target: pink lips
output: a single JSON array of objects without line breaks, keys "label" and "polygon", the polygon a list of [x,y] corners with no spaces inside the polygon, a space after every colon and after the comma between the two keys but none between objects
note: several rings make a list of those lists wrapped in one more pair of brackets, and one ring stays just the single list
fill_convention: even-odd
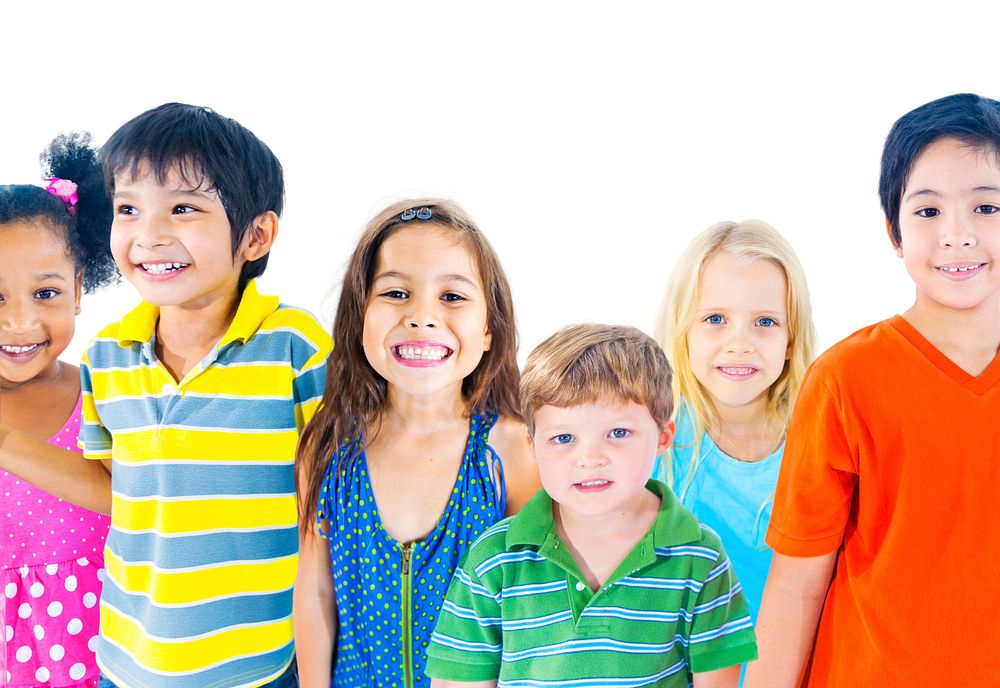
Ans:
[{"label": "pink lips", "polygon": [[948,279],[954,281],[962,281],[970,279],[980,273],[986,267],[987,263],[977,262],[955,262],[942,265],[936,266],[936,270],[943,276]]},{"label": "pink lips", "polygon": [[15,363],[24,363],[29,361],[42,352],[45,347],[45,342],[28,345],[8,345],[11,346],[19,346],[22,348],[26,346],[31,346],[28,350],[15,353],[2,348],[0,348],[0,356],[9,361]]},{"label": "pink lips", "polygon": [[136,263],[135,267],[140,274],[148,281],[167,281],[183,273],[188,269],[189,265],[159,273],[150,272],[143,265],[172,265],[173,263],[169,261],[152,261],[144,263]]},{"label": "pink lips", "polygon": [[727,379],[735,381],[744,381],[754,376],[759,370],[751,366],[717,366],[717,369],[721,375]]},{"label": "pink lips", "polygon": [[449,359],[453,352],[450,348],[432,340],[407,340],[393,345],[390,347],[394,360],[407,367],[424,368],[437,366]]},{"label": "pink lips", "polygon": [[591,493],[600,492],[610,488],[613,484],[613,481],[597,478],[594,478],[574,483],[572,487],[578,491],[586,493]]}]

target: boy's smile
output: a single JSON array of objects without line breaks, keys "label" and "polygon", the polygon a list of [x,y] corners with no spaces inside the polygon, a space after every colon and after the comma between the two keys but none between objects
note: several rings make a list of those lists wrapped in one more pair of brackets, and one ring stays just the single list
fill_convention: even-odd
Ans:
[{"label": "boy's smile", "polygon": [[953,138],[942,138],[927,146],[917,159],[903,191],[899,217],[901,244],[896,248],[917,288],[916,309],[931,312],[980,310],[994,317],[1000,305],[1000,270],[994,269],[995,261],[1000,259],[1000,166],[995,152],[976,149]]},{"label": "boy's smile", "polygon": [[235,296],[243,259],[233,257],[231,228],[222,201],[214,191],[207,190],[208,179],[198,188],[193,188],[176,170],[172,170],[161,185],[145,165],[140,165],[136,179],[122,173],[116,177],[111,245],[114,257],[123,276],[135,286],[145,300],[162,307],[202,308],[221,299],[232,300]]},{"label": "boy's smile", "polygon": [[639,511],[646,496],[653,496],[645,488],[656,455],[668,446],[673,437],[673,423],[661,431],[645,405],[611,399],[602,399],[592,403],[567,407],[543,406],[536,411],[532,448],[538,464],[542,485],[555,503],[563,520],[628,515]]}]

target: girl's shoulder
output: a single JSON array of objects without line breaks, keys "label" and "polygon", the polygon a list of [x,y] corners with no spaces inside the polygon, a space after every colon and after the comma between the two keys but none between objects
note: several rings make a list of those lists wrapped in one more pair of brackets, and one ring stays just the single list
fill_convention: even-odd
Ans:
[{"label": "girl's shoulder", "polygon": [[507,515],[515,514],[537,491],[540,487],[537,468],[532,452],[526,426],[519,420],[505,416],[499,416],[490,433],[489,445],[503,465],[503,472],[507,490]]}]

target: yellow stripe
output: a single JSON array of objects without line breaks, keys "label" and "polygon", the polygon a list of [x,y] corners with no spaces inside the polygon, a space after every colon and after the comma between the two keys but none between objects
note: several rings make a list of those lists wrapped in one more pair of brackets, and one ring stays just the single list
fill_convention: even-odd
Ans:
[{"label": "yellow stripe", "polygon": [[294,582],[297,566],[297,556],[291,556],[264,562],[236,563],[221,564],[217,567],[185,571],[173,571],[157,570],[150,564],[127,564],[109,549],[106,553],[105,568],[119,588],[130,594],[149,594],[152,603],[159,605],[180,605],[193,604],[228,596],[279,592],[291,588]]},{"label": "yellow stripe", "polygon": [[115,528],[128,531],[139,530],[153,530],[161,535],[180,534],[222,529],[252,529],[296,526],[296,505],[294,496],[217,499],[196,499],[176,501],[163,501],[156,499],[145,501],[132,501],[117,494],[113,496],[112,510]]},{"label": "yellow stripe", "polygon": [[284,308],[276,311],[268,316],[261,324],[261,329],[267,330],[288,328],[295,330],[321,350],[325,350],[324,356],[329,353],[331,346],[330,334],[323,328],[315,318],[300,310],[293,308]]},{"label": "yellow stripe", "polygon": [[165,427],[135,432],[119,432],[114,435],[113,453],[116,460],[126,463],[140,463],[152,460],[199,460],[253,462],[293,461],[298,435],[296,428],[278,432],[245,432],[196,430]]},{"label": "yellow stripe", "polygon": [[[188,392],[211,395],[227,393],[241,397],[268,396],[285,397],[289,395],[294,372],[284,361],[275,365],[255,365],[224,367],[210,367],[187,382],[181,389],[181,393]],[[125,370],[91,370],[91,377],[94,397],[103,400],[112,400],[117,397],[134,397],[146,393],[162,393],[165,385],[176,385],[162,367],[151,368],[138,366]]]},{"label": "yellow stripe", "polygon": [[284,647],[292,639],[292,622],[287,619],[259,626],[224,630],[203,638],[170,642],[149,638],[138,623],[120,614],[111,607],[102,602],[100,609],[102,635],[127,650],[141,666],[151,671],[162,672],[193,672],[226,661],[231,661],[240,657],[271,652]]}]

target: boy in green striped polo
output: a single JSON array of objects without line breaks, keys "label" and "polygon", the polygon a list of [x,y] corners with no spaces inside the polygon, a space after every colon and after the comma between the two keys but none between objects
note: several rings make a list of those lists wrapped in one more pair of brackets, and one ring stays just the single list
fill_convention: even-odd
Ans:
[{"label": "boy in green striped polo", "polygon": [[529,357],[521,381],[521,403],[544,488],[516,515],[487,530],[473,546],[453,579],[430,645],[427,669],[435,688],[498,686],[572,688],[622,686],[738,686],[740,663],[756,658],[756,644],[747,605],[717,535],[698,522],[662,483],[648,479],[655,456],[669,445],[673,434],[670,365],[653,339],[633,328],[580,324],[562,329],[537,347]]}]

